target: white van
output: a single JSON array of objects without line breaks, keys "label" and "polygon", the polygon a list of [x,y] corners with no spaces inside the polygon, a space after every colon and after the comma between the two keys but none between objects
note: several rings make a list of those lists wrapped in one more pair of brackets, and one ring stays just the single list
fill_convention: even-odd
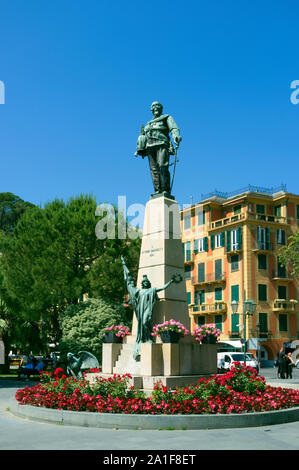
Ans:
[{"label": "white van", "polygon": [[[238,362],[242,364],[244,364],[244,353],[240,352],[220,352],[222,353],[217,353],[217,366],[218,370],[223,370],[221,371],[230,370],[232,365],[234,362]],[[253,368],[257,371],[257,374],[259,371],[259,367],[258,362],[252,353],[246,353],[246,366],[249,366]]]}]

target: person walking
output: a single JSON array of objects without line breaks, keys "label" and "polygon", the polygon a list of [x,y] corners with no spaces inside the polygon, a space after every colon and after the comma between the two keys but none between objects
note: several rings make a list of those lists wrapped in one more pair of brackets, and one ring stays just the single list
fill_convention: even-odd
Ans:
[{"label": "person walking", "polygon": [[295,365],[290,351],[285,357],[286,365],[286,378],[288,378],[292,379],[292,370]]},{"label": "person walking", "polygon": [[278,354],[278,369],[277,374],[278,378],[285,379],[286,367],[285,356],[283,347],[282,346]]}]

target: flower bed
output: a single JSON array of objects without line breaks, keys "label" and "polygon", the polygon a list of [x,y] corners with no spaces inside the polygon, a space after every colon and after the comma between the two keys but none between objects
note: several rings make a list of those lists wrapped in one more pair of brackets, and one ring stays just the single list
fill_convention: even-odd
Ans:
[{"label": "flower bed", "polygon": [[217,414],[246,413],[284,409],[299,406],[299,390],[286,389],[279,387],[273,387],[266,385],[264,378],[256,375],[256,371],[250,367],[236,364],[232,370],[222,375],[215,375],[208,379],[200,379],[197,384],[171,391],[161,384],[156,385],[151,397],[132,387],[128,387],[127,380],[129,375],[120,376],[116,375],[112,378],[106,379],[99,377],[96,384],[91,385],[86,379],[77,380],[61,374],[42,373],[40,383],[32,387],[26,387],[16,392],[16,399],[21,404],[47,408],[77,411],[85,411],[106,413],[143,414]]}]

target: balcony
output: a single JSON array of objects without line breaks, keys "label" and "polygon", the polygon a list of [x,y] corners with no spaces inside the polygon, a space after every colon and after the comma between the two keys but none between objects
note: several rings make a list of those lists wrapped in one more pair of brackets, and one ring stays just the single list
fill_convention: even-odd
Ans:
[{"label": "balcony", "polygon": [[255,252],[266,252],[273,251],[273,243],[265,241],[257,241],[254,243],[254,247],[251,249]]},{"label": "balcony", "polygon": [[205,285],[214,284],[220,284],[226,281],[226,273],[209,273],[204,276],[192,276],[192,284],[195,286]]},{"label": "balcony", "polygon": [[252,337],[256,337],[258,339],[267,339],[272,337],[272,332],[269,330],[264,331],[256,330],[251,330],[251,335]]},{"label": "balcony", "polygon": [[288,222],[286,217],[270,215],[266,214],[250,212],[248,212],[246,218],[250,220],[263,221],[278,224],[282,224],[286,225]]},{"label": "balcony", "polygon": [[240,213],[233,216],[220,219],[211,222],[210,224],[209,231],[216,229],[217,229],[220,227],[225,227],[232,224],[240,222],[240,221],[245,219],[245,215],[244,213]]},{"label": "balcony", "polygon": [[231,244],[229,248],[227,248],[226,252],[233,255],[233,254],[237,254],[241,252],[242,248],[242,243],[240,242],[231,243]]},{"label": "balcony", "polygon": [[210,314],[219,314],[226,313],[227,311],[227,305],[225,302],[221,301],[215,301],[217,302],[211,304],[207,304],[195,305],[189,306],[189,311],[191,314],[198,315],[203,314],[201,315]]},{"label": "balcony", "polygon": [[272,273],[272,280],[285,281],[292,282],[293,280],[293,278],[290,273],[283,269],[278,269],[280,270],[273,270]]},{"label": "balcony", "polygon": [[275,299],[272,305],[273,312],[284,312],[286,313],[291,312],[295,312],[296,310],[297,301],[293,299],[288,300],[280,299]]}]

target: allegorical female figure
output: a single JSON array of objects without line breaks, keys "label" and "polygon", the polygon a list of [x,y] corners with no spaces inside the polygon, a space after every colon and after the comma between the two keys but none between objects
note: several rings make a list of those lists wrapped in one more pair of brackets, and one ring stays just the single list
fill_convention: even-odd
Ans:
[{"label": "allegorical female figure", "polygon": [[176,274],[172,276],[171,280],[162,287],[160,288],[152,288],[149,280],[146,275],[144,275],[141,283],[141,288],[134,287],[134,281],[126,265],[123,257],[121,257],[123,267],[124,277],[126,282],[129,295],[129,302],[132,306],[135,312],[137,320],[137,331],[135,347],[133,356],[136,361],[140,355],[141,343],[151,342],[152,322],[152,318],[154,306],[157,300],[159,300],[157,293],[169,287],[173,282],[177,283],[182,281],[182,277]]}]

